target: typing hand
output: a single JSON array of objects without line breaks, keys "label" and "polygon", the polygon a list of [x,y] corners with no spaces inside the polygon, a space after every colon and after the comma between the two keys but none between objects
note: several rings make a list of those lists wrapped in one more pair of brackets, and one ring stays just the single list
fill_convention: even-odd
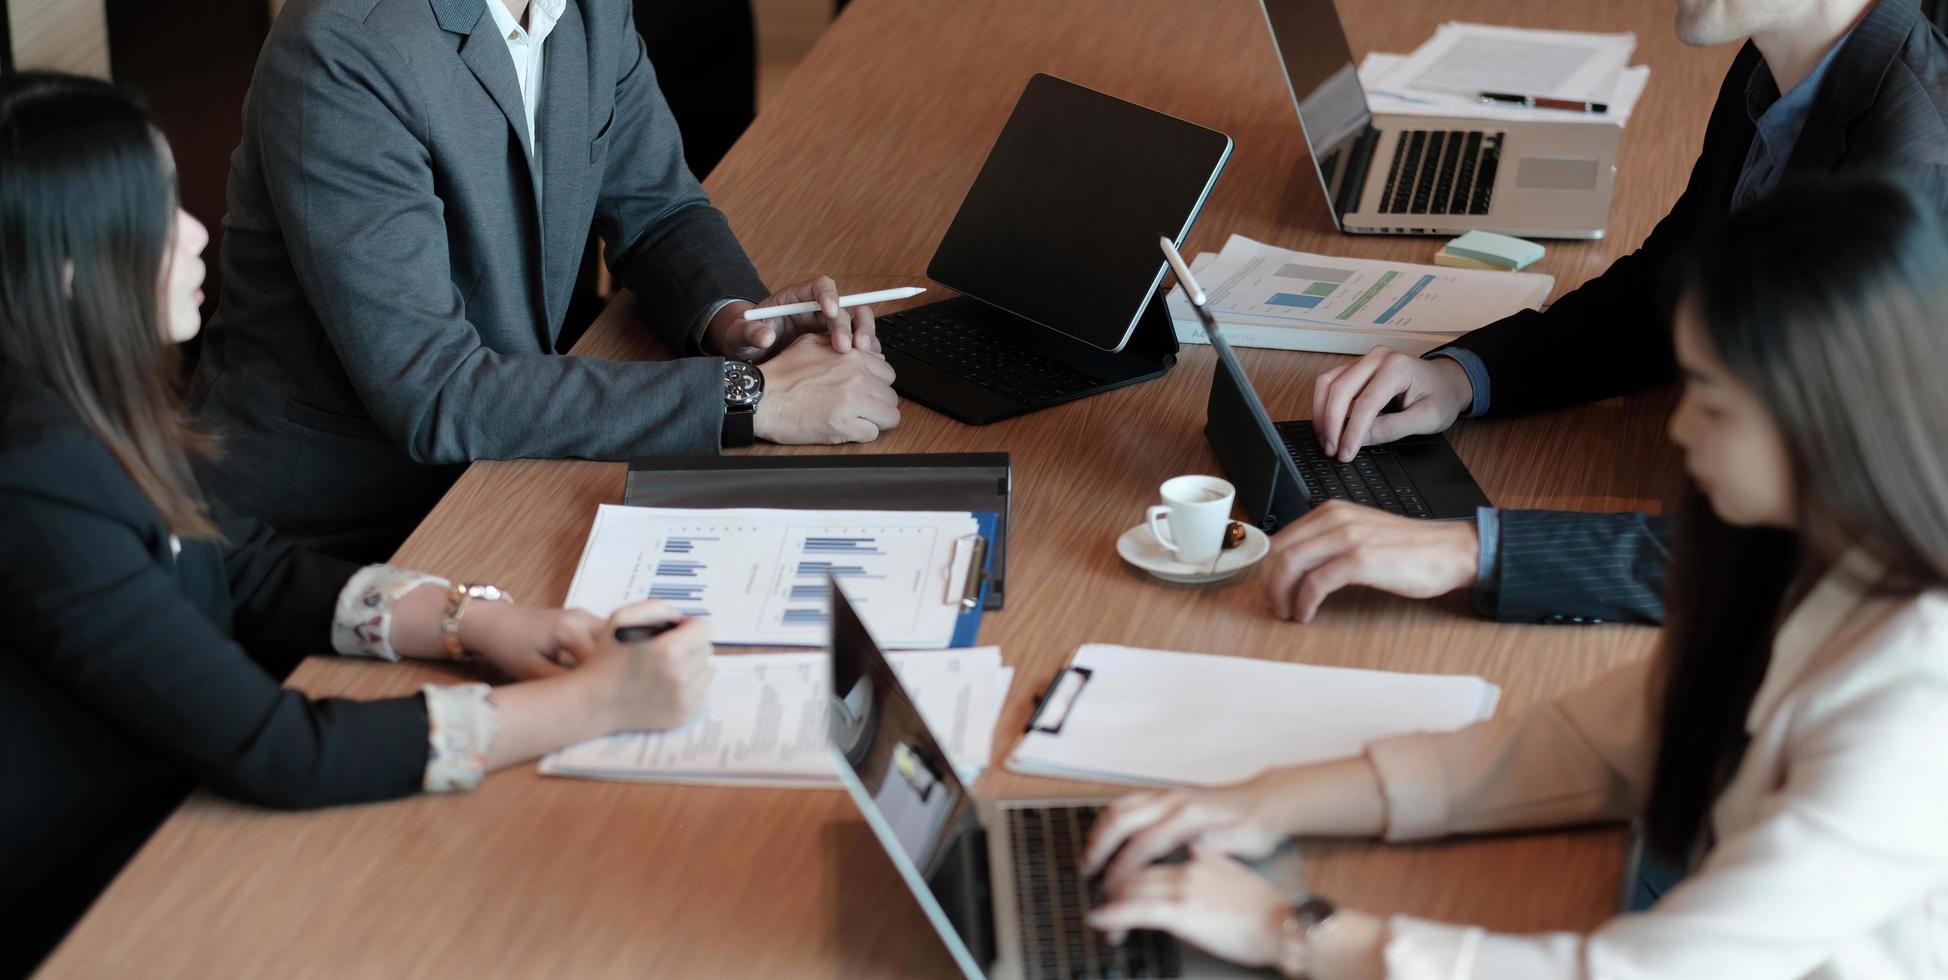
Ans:
[{"label": "typing hand", "polygon": [[758,366],[765,376],[765,390],[752,421],[757,438],[784,444],[833,444],[871,441],[900,422],[898,397],[891,387],[896,373],[882,356],[857,349],[841,354],[824,335],[801,336],[776,357]]},{"label": "typing hand", "polygon": [[1429,598],[1472,585],[1478,570],[1479,540],[1474,522],[1435,522],[1404,517],[1336,499],[1325,503],[1274,535],[1267,560],[1265,581],[1271,609],[1278,618],[1310,622],[1327,596],[1347,586],[1361,585],[1412,598]]},{"label": "typing hand", "polygon": [[833,348],[843,354],[856,348],[877,355],[880,351],[871,307],[839,308],[840,294],[833,278],[823,276],[782,289],[756,306],[767,307],[814,301],[822,306],[818,312],[754,321],[743,320],[743,313],[755,306],[744,301],[733,302],[718,312],[706,330],[705,348],[726,357],[758,363],[787,350],[798,337],[811,332],[827,336]]},{"label": "typing hand", "polygon": [[[707,620],[699,618],[685,620],[667,603],[652,600],[627,606],[615,612],[601,628],[593,658],[576,676],[587,675],[594,685],[594,696],[608,731],[663,730],[678,727],[695,717],[704,707],[712,674],[710,633]],[[647,641],[625,644],[614,641],[616,627],[680,621],[675,627]]]},{"label": "typing hand", "polygon": [[1132,929],[1153,929],[1168,932],[1214,956],[1246,966],[1259,967],[1274,964],[1280,951],[1283,923],[1290,911],[1287,902],[1265,880],[1240,863],[1211,848],[1196,847],[1188,863],[1146,867],[1110,891],[1110,902],[1088,914],[1089,925],[1108,934],[1111,943],[1120,944]]},{"label": "typing hand", "polygon": [[[1315,382],[1312,420],[1323,450],[1343,462],[1350,462],[1362,446],[1390,442],[1405,436],[1444,431],[1473,403],[1473,389],[1465,370],[1451,358],[1418,359],[1377,346],[1355,361],[1324,373]],[[1400,399],[1400,411],[1382,413],[1396,399]]]},{"label": "typing hand", "polygon": [[1103,872],[1105,889],[1113,893],[1124,887],[1156,861],[1186,845],[1204,846],[1251,859],[1267,857],[1287,836],[1275,808],[1279,796],[1269,780],[1258,779],[1241,785],[1209,790],[1148,792],[1126,795],[1106,807],[1094,825],[1084,856],[1084,874]]}]

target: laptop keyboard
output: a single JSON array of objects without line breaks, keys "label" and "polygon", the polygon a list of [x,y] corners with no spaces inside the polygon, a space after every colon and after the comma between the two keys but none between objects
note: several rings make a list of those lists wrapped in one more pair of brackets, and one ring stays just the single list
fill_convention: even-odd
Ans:
[{"label": "laptop keyboard", "polygon": [[1101,808],[1094,806],[1053,806],[1003,810],[1010,824],[1024,973],[1029,980],[1093,980],[1097,978],[1163,978],[1181,976],[1181,961],[1176,941],[1162,932],[1133,931],[1122,946],[1112,946],[1083,919],[1087,912],[1104,901],[1099,882],[1078,873],[1090,828]]},{"label": "laptop keyboard", "polygon": [[1351,463],[1342,463],[1322,451],[1310,421],[1279,423],[1277,428],[1288,452],[1292,456],[1313,500],[1342,499],[1415,518],[1431,518],[1431,514],[1389,446],[1363,447]]},{"label": "laptop keyboard", "polygon": [[1445,215],[1450,214],[1486,215],[1489,210],[1504,132],[1416,130],[1399,133],[1379,207],[1380,213]]},{"label": "laptop keyboard", "polygon": [[954,315],[923,307],[878,318],[877,335],[884,347],[1025,404],[1037,404],[1075,397],[1101,386],[1104,382]]}]

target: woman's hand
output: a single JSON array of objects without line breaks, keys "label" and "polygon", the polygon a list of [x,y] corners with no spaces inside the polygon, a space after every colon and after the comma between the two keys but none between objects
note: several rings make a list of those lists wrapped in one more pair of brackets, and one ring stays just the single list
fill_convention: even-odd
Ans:
[{"label": "woman's hand", "polygon": [[1283,924],[1290,911],[1288,897],[1279,895],[1260,875],[1213,848],[1194,847],[1189,863],[1144,867],[1111,892],[1109,903],[1088,914],[1088,924],[1107,933],[1112,944],[1121,944],[1132,929],[1149,929],[1167,932],[1217,957],[1246,966],[1261,967],[1275,963],[1279,955]]},{"label": "woman's hand", "polygon": [[[582,672],[589,676],[605,731],[667,730],[692,720],[704,708],[712,674],[710,633],[707,619],[683,619],[675,608],[664,602],[651,600],[620,609],[599,627],[594,656]],[[624,644],[613,639],[617,627],[674,623],[671,629],[647,641]]]},{"label": "woman's hand", "polygon": [[527,680],[555,676],[587,662],[595,653],[604,621],[582,609],[549,609],[476,602],[469,605],[461,620],[461,645],[516,680]]},{"label": "woman's hand", "polygon": [[1250,859],[1264,858],[1277,848],[1287,834],[1276,813],[1275,789],[1263,778],[1236,786],[1210,790],[1144,792],[1124,796],[1106,807],[1094,826],[1084,858],[1084,873],[1092,875],[1106,868],[1105,889],[1113,893],[1128,884],[1149,865],[1185,845],[1196,845]]}]

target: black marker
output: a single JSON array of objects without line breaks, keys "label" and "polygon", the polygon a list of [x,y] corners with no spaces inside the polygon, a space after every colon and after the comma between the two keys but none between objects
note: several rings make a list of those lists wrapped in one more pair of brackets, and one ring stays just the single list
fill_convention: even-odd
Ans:
[{"label": "black marker", "polygon": [[647,641],[680,625],[680,621],[671,621],[654,624],[623,626],[617,628],[614,633],[614,639],[619,643],[637,643]]}]

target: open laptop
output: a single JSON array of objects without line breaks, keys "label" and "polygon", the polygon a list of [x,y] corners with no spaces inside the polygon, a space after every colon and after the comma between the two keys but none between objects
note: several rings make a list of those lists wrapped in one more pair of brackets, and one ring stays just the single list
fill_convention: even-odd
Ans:
[{"label": "open laptop", "polygon": [[[840,779],[962,972],[971,980],[1038,980],[1125,977],[1245,977],[1265,975],[1213,959],[1160,933],[1134,932],[1121,947],[1112,947],[1082,919],[1102,899],[1096,884],[1077,873],[1090,827],[1106,800],[978,801],[968,792],[880,650],[835,582],[831,584],[832,697],[828,737]],[[1289,845],[1259,868],[1282,893],[1297,896],[1302,892],[1301,861]],[[877,909],[852,905],[840,914],[872,918]]]},{"label": "open laptop", "polygon": [[1527,237],[1596,239],[1604,235],[1610,206],[1621,126],[1596,122],[1527,122],[1371,113],[1334,0],[1261,0],[1334,221],[1343,232],[1371,234],[1455,234],[1477,228]]},{"label": "open laptop", "polygon": [[1158,243],[1204,328],[1217,359],[1207,405],[1206,438],[1236,490],[1240,506],[1268,533],[1303,516],[1318,500],[1344,499],[1414,518],[1442,520],[1472,519],[1489,501],[1444,437],[1438,434],[1409,436],[1388,444],[1362,448],[1350,464],[1324,454],[1310,421],[1273,422],[1205,303],[1207,298],[1172,243],[1161,236]]},{"label": "open laptop", "polygon": [[877,332],[902,395],[964,422],[985,424],[1160,376],[1176,362],[1177,342],[1160,290],[1164,267],[1146,242],[1160,228],[1180,240],[1188,233],[1231,153],[1232,140],[1219,133],[1045,74],[1032,76],[928,265],[927,275],[962,296],[879,318]]}]

